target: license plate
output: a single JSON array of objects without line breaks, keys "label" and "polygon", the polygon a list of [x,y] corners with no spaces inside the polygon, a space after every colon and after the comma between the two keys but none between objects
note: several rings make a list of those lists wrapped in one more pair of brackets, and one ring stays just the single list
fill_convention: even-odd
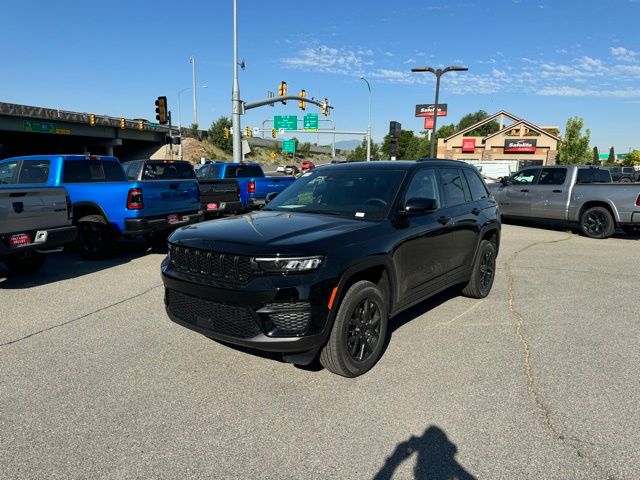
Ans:
[{"label": "license plate", "polygon": [[168,215],[167,219],[169,224],[174,224],[179,222],[179,218],[178,215],[174,214],[170,214],[172,215]]},{"label": "license plate", "polygon": [[208,211],[215,210],[219,209],[218,208],[218,204],[216,203],[208,203],[206,208],[207,208]]},{"label": "license plate", "polygon": [[15,234],[10,236],[9,239],[9,244],[11,248],[16,248],[21,246],[28,245],[30,242],[30,238],[29,234],[25,233],[21,233],[19,234]]}]

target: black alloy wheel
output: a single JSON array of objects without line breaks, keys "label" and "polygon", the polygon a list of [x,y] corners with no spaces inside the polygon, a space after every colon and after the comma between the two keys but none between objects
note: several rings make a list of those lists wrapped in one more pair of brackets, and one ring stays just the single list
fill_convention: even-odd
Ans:
[{"label": "black alloy wheel", "polygon": [[604,239],[612,235],[615,230],[615,223],[610,212],[605,207],[592,207],[583,212],[580,222],[581,230],[584,235],[590,238],[599,239]]},{"label": "black alloy wheel", "polygon": [[479,299],[484,298],[490,293],[495,278],[496,268],[496,245],[490,241],[485,239],[480,242],[475,260],[471,270],[469,280],[462,290],[462,294],[468,297]]},{"label": "black alloy wheel", "polygon": [[361,362],[369,358],[375,350],[380,338],[381,313],[376,303],[370,298],[365,298],[352,312],[347,333],[347,349],[352,359],[356,361]]},{"label": "black alloy wheel", "polygon": [[480,264],[480,286],[482,290],[490,289],[493,280],[495,269],[495,263],[494,252],[491,250],[486,250],[483,255]]}]

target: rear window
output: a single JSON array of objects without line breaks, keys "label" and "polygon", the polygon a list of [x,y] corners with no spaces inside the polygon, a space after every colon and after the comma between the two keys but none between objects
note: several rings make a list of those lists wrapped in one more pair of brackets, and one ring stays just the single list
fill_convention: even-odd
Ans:
[{"label": "rear window", "polygon": [[45,184],[48,180],[50,168],[50,160],[27,160],[22,163],[18,179],[18,184]]},{"label": "rear window", "polygon": [[87,160],[67,160],[64,164],[64,173],[63,177],[64,183],[81,183],[96,182],[125,181],[126,179],[124,173],[120,164],[115,161]]},{"label": "rear window", "polygon": [[256,177],[263,177],[263,172],[259,166],[251,165],[241,165],[237,166],[227,166],[226,171],[225,178],[233,178]]},{"label": "rear window", "polygon": [[171,162],[167,163],[163,162],[146,162],[142,174],[142,180],[167,180],[190,179],[195,179],[195,174],[191,165],[186,163],[175,163]]}]

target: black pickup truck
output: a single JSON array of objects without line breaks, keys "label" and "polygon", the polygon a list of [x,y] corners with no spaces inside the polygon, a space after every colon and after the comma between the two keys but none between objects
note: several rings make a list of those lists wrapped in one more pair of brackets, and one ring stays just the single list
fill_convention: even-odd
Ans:
[{"label": "black pickup truck", "polygon": [[178,229],[169,238],[169,254],[161,265],[167,313],[174,322],[219,341],[280,353],[287,362],[306,364],[318,357],[327,370],[351,378],[370,370],[382,354],[390,317],[450,286],[460,285],[464,295],[480,299],[489,294],[493,283],[501,229],[498,207],[475,168],[461,162],[437,160],[418,161],[364,162],[322,166],[306,174],[277,196],[269,194],[267,204],[261,211]]}]

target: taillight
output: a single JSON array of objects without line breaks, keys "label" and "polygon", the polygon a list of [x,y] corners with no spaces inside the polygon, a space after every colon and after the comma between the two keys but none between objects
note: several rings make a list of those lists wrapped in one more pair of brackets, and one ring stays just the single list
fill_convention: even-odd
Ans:
[{"label": "taillight", "polygon": [[127,200],[127,204],[126,208],[129,210],[138,210],[143,209],[143,205],[142,190],[141,188],[133,188],[129,190]]},{"label": "taillight", "polygon": [[68,219],[71,220],[73,215],[72,208],[72,204],[69,195],[66,195],[66,202]]},{"label": "taillight", "polygon": [[249,181],[248,184],[248,193],[255,193],[256,191],[255,181]]},{"label": "taillight", "polygon": [[640,206],[640,194],[639,194],[637,199],[636,202],[636,206]]}]

